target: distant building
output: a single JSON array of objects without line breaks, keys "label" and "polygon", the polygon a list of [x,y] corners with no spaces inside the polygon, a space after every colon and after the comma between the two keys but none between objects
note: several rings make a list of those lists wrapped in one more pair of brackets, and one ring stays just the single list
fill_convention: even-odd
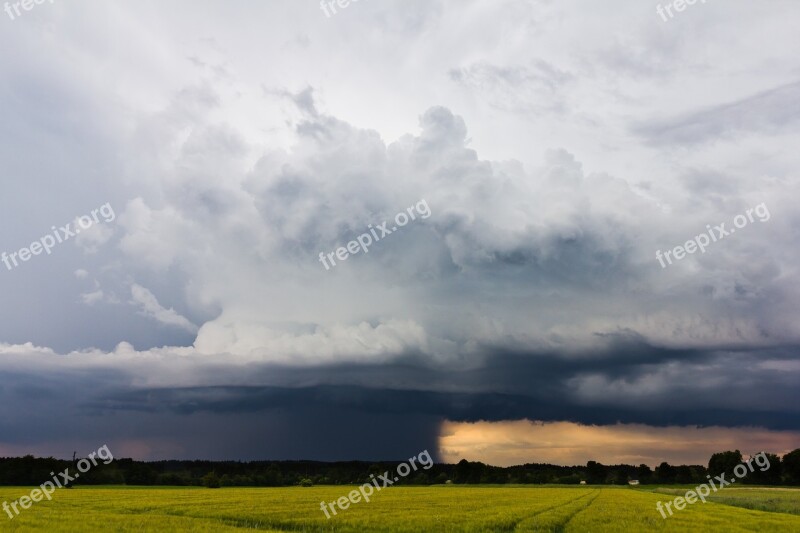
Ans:
[{"label": "distant building", "polygon": [[581,480],[580,483],[580,485],[585,485],[587,484],[585,480]]},{"label": "distant building", "polygon": [[639,481],[637,480],[629,480],[628,484],[631,485],[639,485]]}]

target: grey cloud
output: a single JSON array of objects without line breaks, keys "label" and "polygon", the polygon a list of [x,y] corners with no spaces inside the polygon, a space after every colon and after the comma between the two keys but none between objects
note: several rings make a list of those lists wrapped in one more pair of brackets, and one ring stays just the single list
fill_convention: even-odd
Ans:
[{"label": "grey cloud", "polygon": [[[798,316],[797,104],[796,3],[726,9],[709,5],[664,25],[650,6],[521,0],[361,2],[329,20],[312,3],[238,4],[142,1],[134,7],[119,3],[52,7],[10,24],[0,38],[4,119],[1,124],[0,252],[17,250],[57,225],[108,201],[115,209],[114,231],[82,248],[71,243],[10,273],[0,267],[0,343],[0,367],[0,443],[50,449],[114,437],[123,449],[147,457],[385,458],[433,446],[440,421],[518,418],[608,423],[763,425],[775,429],[796,427]],[[773,216],[663,271],[654,256],[763,201]],[[424,198],[432,213],[329,272],[316,259]],[[136,306],[128,304],[134,283],[148,291]]]},{"label": "grey cloud", "polygon": [[706,142],[716,139],[755,134],[772,135],[783,132],[797,125],[800,120],[800,82],[792,82],[730,103],[714,106],[704,110],[695,111],[670,119],[638,126],[635,131],[652,143],[684,145],[693,143]]},{"label": "grey cloud", "polygon": [[[659,349],[626,336],[613,340],[604,351],[579,354],[486,351],[488,356],[481,365],[458,369],[431,366],[412,354],[399,362],[388,364],[332,364],[308,368],[257,364],[244,369],[229,365],[212,366],[195,359],[190,375],[180,368],[190,363],[169,357],[140,366],[131,359],[112,368],[75,362],[56,364],[57,370],[31,367],[31,356],[15,371],[3,370],[0,396],[3,414],[0,430],[8,443],[80,442],[94,437],[123,446],[134,438],[151,439],[155,447],[146,453],[153,459],[167,456],[330,459],[391,458],[417,447],[435,449],[439,422],[520,419],[579,422],[586,424],[640,423],[655,426],[755,426],[778,430],[800,430],[800,412],[792,402],[797,381],[796,346],[757,351],[745,350],[721,352]],[[164,385],[148,386],[141,382],[153,371],[168,377]],[[324,438],[326,446],[313,445],[337,425],[341,428]],[[778,370],[786,361],[796,365],[793,371]],[[14,409],[24,400],[27,415]],[[187,448],[188,438],[201,440]]]},{"label": "grey cloud", "polygon": [[540,114],[546,112],[562,113],[566,112],[565,103],[565,86],[573,79],[572,75],[543,60],[537,60],[528,65],[501,66],[485,63],[476,63],[465,67],[448,70],[449,78],[468,90],[473,91],[489,100],[492,106],[507,111]]}]

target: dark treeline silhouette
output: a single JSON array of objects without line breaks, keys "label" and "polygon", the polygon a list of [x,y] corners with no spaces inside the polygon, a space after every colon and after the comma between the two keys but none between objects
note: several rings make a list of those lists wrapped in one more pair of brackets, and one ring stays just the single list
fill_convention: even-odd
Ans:
[{"label": "dark treeline silhouette", "polygon": [[[224,462],[176,460],[149,462],[119,459],[107,464],[99,464],[80,476],[78,485],[152,485],[175,486],[270,486],[363,484],[370,481],[370,474],[377,476],[387,471],[395,472],[399,462],[344,462],[282,461]],[[463,460],[456,464],[435,464],[428,470],[419,469],[401,480],[401,484],[424,485],[452,483],[459,484],[580,484],[583,480],[588,484],[624,485],[634,480],[642,484],[699,484],[707,481],[707,475],[730,474],[742,460],[742,454],[737,450],[717,453],[710,458],[708,467],[697,465],[672,466],[665,462],[653,469],[646,465],[604,465],[591,460],[584,466],[563,466],[534,463],[508,467],[499,467]],[[0,458],[0,485],[37,486],[68,468],[74,474],[75,468],[73,461],[26,456],[21,458]],[[764,485],[800,485],[800,448],[780,458],[768,453],[769,468],[763,470],[758,466],[741,479],[741,483]]]}]

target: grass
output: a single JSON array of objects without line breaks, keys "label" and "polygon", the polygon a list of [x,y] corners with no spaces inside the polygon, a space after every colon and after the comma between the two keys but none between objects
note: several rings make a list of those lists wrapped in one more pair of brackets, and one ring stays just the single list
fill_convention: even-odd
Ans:
[{"label": "grass", "polygon": [[[52,501],[41,501],[11,520],[0,510],[0,531],[118,532],[169,531],[230,532],[246,529],[271,532],[301,531],[316,532],[457,532],[576,532],[685,531],[700,528],[708,530],[776,532],[800,532],[800,490],[748,489],[725,489],[715,495],[711,503],[690,505],[665,520],[656,510],[656,502],[673,498],[689,489],[660,488],[653,490],[606,487],[456,486],[410,487],[391,487],[372,495],[372,501],[358,503],[329,520],[320,509],[320,501],[333,501],[353,490],[349,485],[305,488],[229,488],[216,490],[177,488],[81,487],[55,491]],[[0,501],[14,501],[31,490],[18,487],[0,487]]]},{"label": "grass", "polygon": [[[707,497],[708,501],[755,510],[786,513],[800,515],[800,489],[780,488],[749,487],[747,488],[726,488]],[[688,490],[694,489],[694,487],[688,487],[679,490],[660,488],[653,492],[668,494],[672,496],[683,495]]]}]

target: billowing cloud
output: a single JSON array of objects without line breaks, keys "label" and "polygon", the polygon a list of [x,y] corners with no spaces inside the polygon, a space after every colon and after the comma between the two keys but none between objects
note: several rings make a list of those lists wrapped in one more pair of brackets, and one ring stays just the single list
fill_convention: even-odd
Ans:
[{"label": "billowing cloud", "polygon": [[[153,1],[87,7],[50,5],[8,25],[0,50],[26,50],[26,55],[0,54],[5,108],[0,149],[6,175],[0,201],[2,250],[14,253],[59,223],[108,202],[116,216],[13,271],[0,267],[0,371],[4,404],[27,407],[2,419],[0,450],[55,449],[59,428],[73,439],[113,440],[144,456],[255,457],[259,440],[272,436],[272,457],[345,458],[403,456],[437,444],[440,423],[519,420],[596,425],[637,424],[647,428],[756,427],[770,432],[800,430],[796,393],[800,339],[796,230],[798,226],[797,83],[796,2],[777,0],[775,6],[703,4],[665,24],[649,5],[589,6],[584,2],[449,0],[357,4],[329,19],[315,5],[288,1],[246,7],[180,0],[167,6]],[[705,249],[662,267],[657,256],[761,205],[770,212]],[[328,270],[319,259],[384,224],[392,233]],[[396,229],[396,215],[425,200],[431,215]],[[378,420],[386,438],[366,443],[358,429]],[[180,434],[199,419],[206,430]],[[36,398],[60,405],[51,412]],[[192,452],[189,443],[211,441]]]}]

